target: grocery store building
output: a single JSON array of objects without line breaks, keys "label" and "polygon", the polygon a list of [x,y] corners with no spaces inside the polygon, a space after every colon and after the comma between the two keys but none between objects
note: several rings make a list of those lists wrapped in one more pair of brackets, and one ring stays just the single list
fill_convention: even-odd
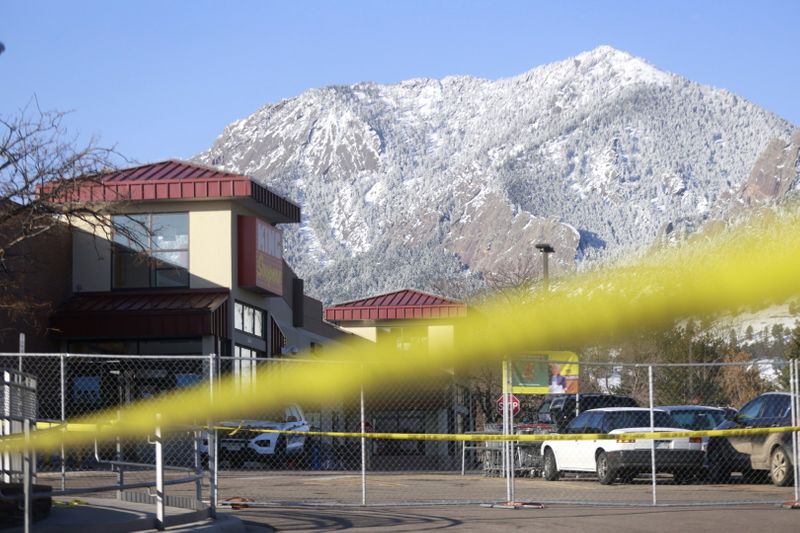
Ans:
[{"label": "grocery store building", "polygon": [[[402,352],[417,346],[429,351],[455,346],[457,329],[468,313],[467,304],[416,290],[406,289],[330,306],[325,309],[325,319],[347,331],[374,342],[381,357],[402,357]],[[474,428],[474,414],[471,409],[469,384],[456,369],[443,369],[439,374],[413,385],[406,384],[402,387],[390,387],[368,393],[365,399],[368,424],[377,432],[398,433],[463,433]],[[387,440],[372,441],[372,466],[377,469],[452,469],[460,464],[460,448],[450,442]]]},{"label": "grocery store building", "polygon": [[[108,224],[88,226],[72,232],[70,272],[70,296],[58,304],[50,322],[50,336],[64,353],[176,356],[176,362],[164,361],[130,373],[122,393],[128,401],[201,380],[206,372],[203,361],[191,361],[177,356],[206,354],[236,358],[221,365],[221,372],[229,371],[245,383],[253,377],[256,358],[278,357],[322,350],[325,344],[339,341],[344,333],[322,320],[322,303],[303,294],[303,284],[283,259],[282,232],[276,225],[300,223],[300,207],[248,177],[181,161],[163,161],[91,177],[62,201],[99,202],[108,204],[116,231],[107,231]],[[86,368],[74,370],[69,382],[70,395],[97,399],[98,407],[117,399],[103,397],[107,379],[119,380],[120,369],[103,370],[87,362]]]}]

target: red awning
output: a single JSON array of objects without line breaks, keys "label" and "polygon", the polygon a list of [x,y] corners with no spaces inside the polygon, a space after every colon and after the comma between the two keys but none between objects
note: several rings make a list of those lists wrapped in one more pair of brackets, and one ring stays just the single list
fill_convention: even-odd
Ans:
[{"label": "red awning", "polygon": [[200,290],[84,293],[75,295],[60,306],[51,318],[51,331],[57,338],[179,338],[212,335],[228,339],[227,316],[229,293],[227,289],[215,290]]},{"label": "red awning", "polygon": [[325,320],[332,322],[342,322],[370,320],[437,319],[463,317],[467,315],[467,307],[464,303],[429,294],[414,290],[408,289],[334,305],[325,309]]}]

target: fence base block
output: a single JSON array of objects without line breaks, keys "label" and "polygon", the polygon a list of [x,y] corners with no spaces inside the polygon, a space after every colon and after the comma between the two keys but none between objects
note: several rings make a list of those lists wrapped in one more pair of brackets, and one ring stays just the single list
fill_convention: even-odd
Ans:
[{"label": "fence base block", "polygon": [[542,509],[546,507],[542,504],[534,502],[501,502],[503,503],[489,504],[481,504],[481,507],[503,509]]}]

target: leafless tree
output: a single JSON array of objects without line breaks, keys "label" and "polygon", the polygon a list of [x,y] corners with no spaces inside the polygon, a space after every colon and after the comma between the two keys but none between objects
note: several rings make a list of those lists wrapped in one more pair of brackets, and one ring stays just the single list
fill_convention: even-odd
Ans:
[{"label": "leafless tree", "polygon": [[742,406],[748,401],[769,389],[769,383],[765,381],[756,362],[752,359],[751,355],[745,352],[737,352],[724,358],[722,362],[731,363],[739,363],[738,365],[721,367],[719,374],[719,379],[723,403],[738,408]]},{"label": "leafless tree", "polygon": [[498,297],[517,302],[529,301],[538,289],[542,287],[542,272],[535,262],[530,260],[520,260],[513,264],[502,266],[495,271],[486,274],[486,283],[488,291],[487,297]]},{"label": "leafless tree", "polygon": [[115,167],[124,159],[111,148],[100,147],[94,139],[83,142],[76,136],[70,136],[64,125],[65,112],[42,111],[35,100],[12,117],[0,116],[0,312],[14,320],[42,303],[26,298],[23,285],[26,281],[21,273],[31,270],[26,266],[37,260],[31,247],[36,243],[46,248],[49,235],[78,226],[92,228],[111,225],[111,218],[107,216],[109,206],[107,202],[82,201],[78,192],[81,186]]}]

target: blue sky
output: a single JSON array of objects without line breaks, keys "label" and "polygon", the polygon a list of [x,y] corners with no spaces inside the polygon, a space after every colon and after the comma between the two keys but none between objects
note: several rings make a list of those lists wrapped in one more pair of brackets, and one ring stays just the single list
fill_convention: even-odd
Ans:
[{"label": "blue sky", "polygon": [[0,38],[7,50],[0,57],[0,115],[12,115],[35,95],[43,109],[74,110],[67,119],[71,132],[84,136],[95,135],[130,158],[143,161],[190,157],[208,147],[225,125],[265,105],[319,86],[363,81],[394,82],[410,78],[462,74],[491,78],[506,77],[607,44],[641,57],[660,68],[706,84],[726,88],[800,125],[800,2],[795,0],[751,1],[525,1],[285,1],[56,1],[4,0],[0,6]]}]

